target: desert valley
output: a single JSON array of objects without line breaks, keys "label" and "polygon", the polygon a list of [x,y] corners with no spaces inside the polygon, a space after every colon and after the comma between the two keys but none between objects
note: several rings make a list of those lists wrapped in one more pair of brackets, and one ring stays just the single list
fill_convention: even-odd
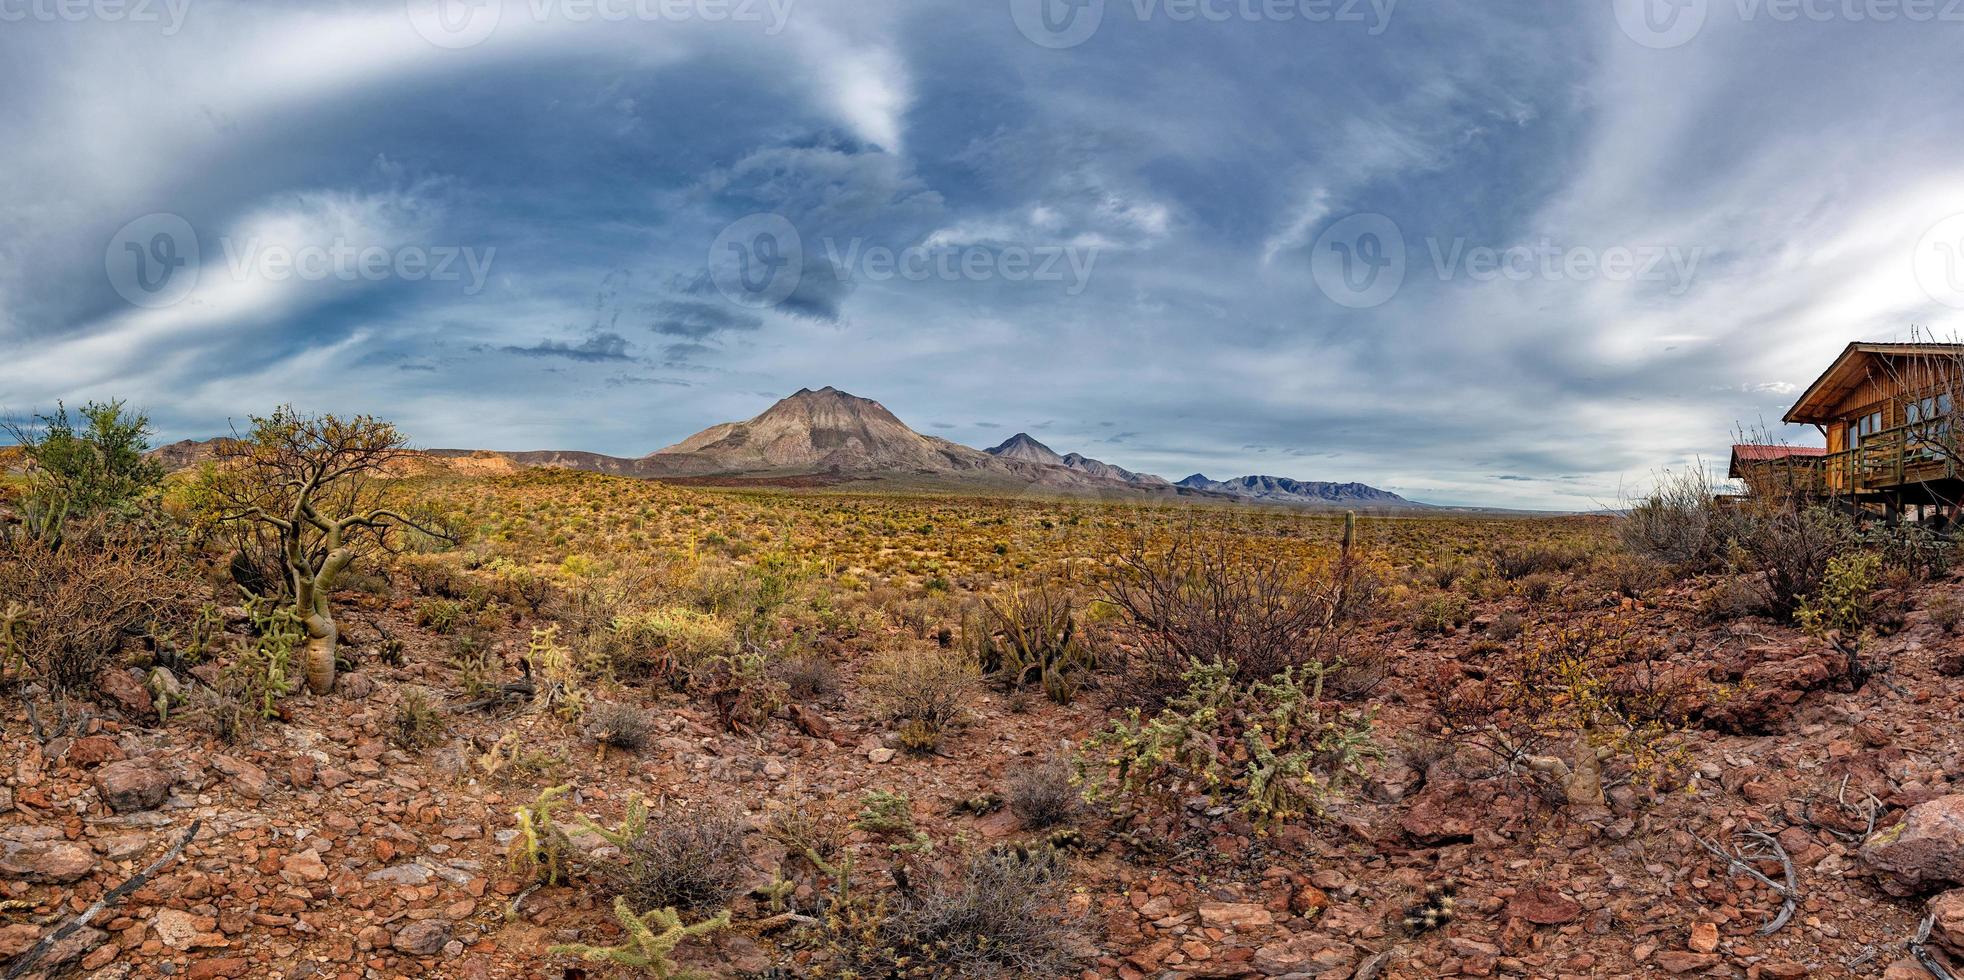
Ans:
[{"label": "desert valley", "polygon": [[1,520],[6,769],[0,773],[0,948],[10,976],[828,976],[1328,977],[1924,974],[1964,943],[1964,805],[1957,717],[1964,690],[1964,594],[1944,540],[1913,524],[1864,524],[1795,496],[1726,504],[1695,474],[1675,477],[1619,515],[1553,517],[1429,509],[1359,484],[1159,479],[1051,450],[1024,434],[986,452],[919,435],[877,404],[827,387],[635,460],[569,452],[417,451],[387,422],[274,412],[229,437],[144,451],[142,419],[113,404],[20,430]]}]

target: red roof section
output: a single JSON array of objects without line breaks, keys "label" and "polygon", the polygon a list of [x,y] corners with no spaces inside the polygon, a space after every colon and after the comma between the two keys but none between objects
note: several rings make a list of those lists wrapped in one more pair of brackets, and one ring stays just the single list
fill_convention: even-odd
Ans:
[{"label": "red roof section", "polygon": [[1732,448],[1733,457],[1738,460],[1757,462],[1784,458],[1793,456],[1812,457],[1824,456],[1827,452],[1826,447],[1816,447],[1758,444],[1735,444]]}]

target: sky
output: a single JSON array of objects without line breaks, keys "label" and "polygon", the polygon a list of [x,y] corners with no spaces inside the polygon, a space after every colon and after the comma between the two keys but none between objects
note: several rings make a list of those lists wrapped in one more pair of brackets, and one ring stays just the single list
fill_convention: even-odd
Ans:
[{"label": "sky", "polygon": [[1569,510],[1618,505],[1667,468],[1719,466],[1741,427],[1804,444],[1821,438],[1777,419],[1846,342],[1956,333],[1964,316],[1964,44],[1964,7],[1937,0],[1617,0],[1594,4],[1363,0],[396,0],[269,4],[199,0],[0,0],[0,413],[121,397],[151,414],[161,441],[209,437],[277,405],[391,418],[421,447],[653,452],[713,423],[751,417],[795,389],[828,385],[880,401],[919,431],[983,448],[1025,430],[1054,448],[1169,477],[1259,474],[1372,484],[1424,502]]}]

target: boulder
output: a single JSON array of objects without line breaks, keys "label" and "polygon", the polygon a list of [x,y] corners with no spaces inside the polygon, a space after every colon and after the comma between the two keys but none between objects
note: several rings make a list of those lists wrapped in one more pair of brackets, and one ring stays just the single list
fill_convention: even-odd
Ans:
[{"label": "boulder", "polygon": [[84,769],[122,760],[127,756],[114,740],[104,735],[92,735],[75,740],[63,757],[63,761],[69,765]]},{"label": "boulder", "polygon": [[41,930],[39,926],[25,923],[0,926],[0,961],[16,956],[32,948],[40,938]]},{"label": "boulder", "polygon": [[95,774],[95,785],[102,800],[114,810],[121,813],[155,809],[167,799],[174,777],[166,768],[147,759],[138,758],[113,762],[99,768]]},{"label": "boulder", "polygon": [[32,882],[51,884],[69,884],[85,877],[95,868],[96,858],[94,852],[84,844],[70,842],[64,839],[59,831],[50,827],[22,826],[0,832],[0,877],[21,879]]},{"label": "boulder", "polygon": [[1932,935],[1934,939],[1954,953],[1964,956],[1964,889],[1956,889],[1939,895],[1932,899],[1927,908],[1928,914],[1935,920]]},{"label": "boulder", "polygon": [[1950,794],[1910,808],[1900,823],[1874,835],[1859,851],[1862,861],[1875,872],[1879,886],[1894,896],[1910,896],[1946,885],[1964,884],[1964,794]]},{"label": "boulder", "polygon": [[138,720],[149,720],[156,716],[154,701],[150,693],[138,679],[125,670],[110,668],[98,672],[96,679],[98,691],[107,700],[115,705],[128,717]]},{"label": "boulder", "polygon": [[1476,829],[1492,822],[1491,804],[1496,794],[1494,786],[1451,779],[1440,779],[1428,783],[1424,790],[1410,800],[1409,807],[1400,822],[1400,828],[1416,842],[1433,845],[1472,840]]},{"label": "boulder", "polygon": [[1841,684],[1848,679],[1851,665],[1848,656],[1832,649],[1796,655],[1794,651],[1781,649],[1769,651],[1755,648],[1767,657],[1744,672],[1733,696],[1705,711],[1705,721],[1720,730],[1752,734],[1767,734],[1785,723],[1801,700],[1812,691]]}]

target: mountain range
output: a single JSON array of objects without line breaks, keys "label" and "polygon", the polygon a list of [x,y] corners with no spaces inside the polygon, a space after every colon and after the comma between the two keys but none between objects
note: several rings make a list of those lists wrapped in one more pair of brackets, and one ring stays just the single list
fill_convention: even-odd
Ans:
[{"label": "mountain range", "polygon": [[[1408,508],[1427,506],[1364,484],[1307,482],[1272,476],[1247,476],[1218,482],[1197,474],[1175,483],[1154,475],[1135,472],[1076,453],[1060,454],[1023,432],[986,451],[916,432],[880,403],[831,388],[801,389],[751,419],[714,425],[675,444],[641,457],[617,457],[588,452],[557,450],[511,452],[484,450],[436,449],[421,455],[453,472],[492,473],[535,467],[562,467],[631,477],[709,482],[874,483],[986,491],[1229,499],[1271,504]],[[208,457],[211,443],[184,442],[160,448],[155,454],[175,469]]]}]

